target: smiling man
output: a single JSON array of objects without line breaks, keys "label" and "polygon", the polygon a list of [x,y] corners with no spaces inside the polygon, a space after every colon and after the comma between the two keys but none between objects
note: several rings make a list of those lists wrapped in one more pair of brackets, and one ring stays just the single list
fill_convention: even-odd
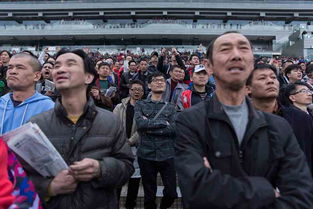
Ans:
[{"label": "smiling man", "polygon": [[305,158],[287,121],[280,117],[255,110],[245,96],[246,90],[246,82],[252,70],[254,61],[251,44],[245,36],[237,32],[227,32],[214,39],[209,46],[207,53],[208,62],[207,67],[212,70],[216,80],[216,93],[211,99],[183,111],[176,120],[176,131],[177,135],[176,144],[175,161],[185,209],[217,208],[222,209],[291,209],[298,208],[309,209],[313,207],[312,180]]},{"label": "smiling man", "polygon": [[29,166],[25,164],[27,172],[33,181],[42,200],[46,200],[44,208],[51,209],[63,208],[76,209],[96,208],[117,209],[116,188],[121,187],[129,178],[134,170],[132,165],[133,157],[130,148],[126,142],[126,138],[122,124],[118,118],[110,112],[95,106],[92,99],[87,96],[89,91],[90,86],[93,82],[96,72],[91,60],[82,50],[76,50],[72,51],[60,51],[57,55],[56,62],[52,74],[53,80],[61,96],[56,102],[55,108],[30,120],[37,124],[42,130],[64,159],[70,168],[59,172],[56,176],[52,176],[48,178],[42,176]]}]

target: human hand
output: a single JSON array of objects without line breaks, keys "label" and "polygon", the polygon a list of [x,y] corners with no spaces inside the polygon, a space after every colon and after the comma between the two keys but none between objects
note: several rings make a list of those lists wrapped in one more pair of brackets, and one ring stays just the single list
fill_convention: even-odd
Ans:
[{"label": "human hand", "polygon": [[203,157],[204,162],[204,166],[210,170],[210,172],[212,172],[212,168],[207,158],[205,157]]},{"label": "human hand", "polygon": [[92,88],[91,91],[92,96],[96,99],[99,100],[100,100],[100,90],[96,88]]},{"label": "human hand", "polygon": [[84,158],[84,159],[80,161],[74,162],[74,164],[70,166],[70,171],[76,180],[81,181],[89,181],[100,176],[101,172],[100,168],[100,164],[99,161],[92,159],[88,158]]},{"label": "human hand", "polygon": [[49,186],[49,191],[50,195],[55,196],[59,194],[64,194],[71,193],[75,191],[77,186],[77,182],[76,181],[72,175],[70,175],[69,170],[63,170],[57,174],[51,182]]},{"label": "human hand", "polygon": [[178,55],[177,49],[176,48],[172,48],[172,54],[176,56],[177,55]]},{"label": "human hand", "polygon": [[281,196],[278,188],[277,188],[275,189],[274,190],[275,194],[275,198],[279,198]]}]

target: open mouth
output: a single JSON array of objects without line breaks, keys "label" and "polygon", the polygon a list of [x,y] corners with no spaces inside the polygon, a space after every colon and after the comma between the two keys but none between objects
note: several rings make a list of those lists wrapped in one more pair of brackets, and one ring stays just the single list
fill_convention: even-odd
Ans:
[{"label": "open mouth", "polygon": [[231,67],[233,68],[229,68],[228,71],[233,72],[242,72],[243,70],[243,68],[239,67]]}]

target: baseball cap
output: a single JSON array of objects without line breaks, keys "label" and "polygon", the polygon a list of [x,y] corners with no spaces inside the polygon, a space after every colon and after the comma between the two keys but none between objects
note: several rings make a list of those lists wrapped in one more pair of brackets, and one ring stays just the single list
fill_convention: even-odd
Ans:
[{"label": "baseball cap", "polygon": [[196,65],[193,70],[193,73],[197,73],[202,71],[206,71],[205,66],[201,64],[202,65]]}]

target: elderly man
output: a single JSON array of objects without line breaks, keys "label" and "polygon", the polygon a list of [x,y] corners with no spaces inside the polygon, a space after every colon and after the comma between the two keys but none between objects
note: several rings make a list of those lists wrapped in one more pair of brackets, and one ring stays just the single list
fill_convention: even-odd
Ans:
[{"label": "elderly man", "polygon": [[255,110],[245,96],[246,92],[245,85],[248,77],[253,69],[254,60],[251,45],[248,39],[240,33],[234,32],[228,32],[219,36],[210,43],[207,54],[209,62],[206,66],[213,71],[216,81],[216,92],[212,99],[208,100],[186,110],[179,115],[176,121],[177,138],[176,142],[175,163],[177,171],[185,209],[217,208],[222,209],[230,208],[235,209],[273,209],[285,209],[304,208],[309,209],[313,207],[312,180],[304,155],[300,148],[289,124],[281,117]]}]

